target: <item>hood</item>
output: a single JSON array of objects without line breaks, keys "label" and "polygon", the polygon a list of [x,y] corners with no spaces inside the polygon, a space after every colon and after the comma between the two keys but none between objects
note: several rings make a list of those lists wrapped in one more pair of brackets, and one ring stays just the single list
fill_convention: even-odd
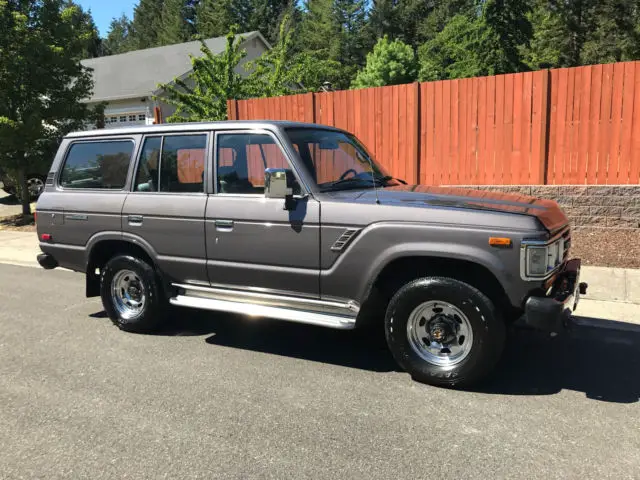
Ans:
[{"label": "hood", "polygon": [[[565,226],[568,222],[567,217],[555,201],[517,194],[449,187],[442,187],[402,185],[378,189],[378,197],[381,204],[388,205],[396,204],[407,206],[433,206],[510,213],[536,217],[549,232],[554,232]],[[373,189],[366,190],[347,190],[329,193],[331,197],[337,200],[369,203],[377,200]]]}]

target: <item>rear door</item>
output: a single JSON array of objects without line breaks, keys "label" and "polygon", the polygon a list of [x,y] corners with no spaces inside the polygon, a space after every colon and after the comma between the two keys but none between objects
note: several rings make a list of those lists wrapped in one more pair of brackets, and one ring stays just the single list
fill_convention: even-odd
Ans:
[{"label": "rear door", "polygon": [[205,191],[209,136],[206,132],[181,133],[177,134],[147,135],[143,140],[131,191],[127,197],[122,212],[123,234],[140,238],[154,250],[160,269],[173,281],[208,285],[204,227],[204,217],[207,198]]}]

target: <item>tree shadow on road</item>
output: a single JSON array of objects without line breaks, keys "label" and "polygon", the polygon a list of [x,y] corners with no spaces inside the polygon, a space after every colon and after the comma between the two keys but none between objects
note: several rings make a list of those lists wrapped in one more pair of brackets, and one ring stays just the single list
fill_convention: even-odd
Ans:
[{"label": "tree shadow on road", "polygon": [[20,205],[19,199],[16,196],[12,195],[5,195],[0,190],[0,205],[7,206],[13,206]]},{"label": "tree shadow on road", "polygon": [[539,333],[521,330],[513,332],[502,359],[495,372],[479,391],[484,393],[522,395],[549,395],[565,390],[584,392],[587,397],[595,400],[622,403],[637,403],[640,398],[640,326],[604,320],[577,317],[571,331],[559,337],[551,338]]}]

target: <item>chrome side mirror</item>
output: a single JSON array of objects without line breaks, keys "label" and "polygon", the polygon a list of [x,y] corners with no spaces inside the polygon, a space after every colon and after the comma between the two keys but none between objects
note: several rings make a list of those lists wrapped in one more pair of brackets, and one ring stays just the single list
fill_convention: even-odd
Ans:
[{"label": "chrome side mirror", "polygon": [[293,187],[294,179],[292,171],[288,169],[270,168],[265,169],[265,198],[290,199],[293,195]]}]

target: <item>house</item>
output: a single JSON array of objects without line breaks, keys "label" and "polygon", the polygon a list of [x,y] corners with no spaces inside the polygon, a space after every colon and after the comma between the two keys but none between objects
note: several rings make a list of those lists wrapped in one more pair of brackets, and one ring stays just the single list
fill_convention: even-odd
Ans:
[{"label": "house", "polygon": [[[107,127],[114,128],[135,125],[153,124],[156,115],[164,120],[175,111],[175,107],[154,100],[153,97],[162,93],[157,84],[164,84],[172,82],[174,78],[184,78],[191,70],[190,55],[201,56],[199,41],[184,43],[133,51],[122,54],[83,60],[82,64],[93,70],[94,86],[92,96],[85,102],[91,106],[105,101],[105,122]],[[238,72],[244,72],[243,64],[258,57],[271,47],[259,32],[255,31],[237,35],[243,38],[241,46],[248,53],[238,68]],[[222,53],[227,45],[225,36],[204,40],[214,54]]]}]

